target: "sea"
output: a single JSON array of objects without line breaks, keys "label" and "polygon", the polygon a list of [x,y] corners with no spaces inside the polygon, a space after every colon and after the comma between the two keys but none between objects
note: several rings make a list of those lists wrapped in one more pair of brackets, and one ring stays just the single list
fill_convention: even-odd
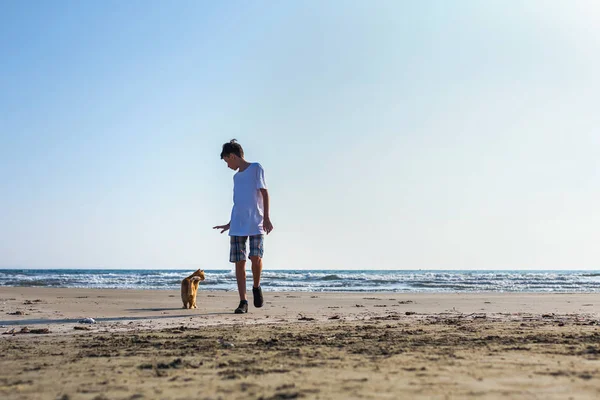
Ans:
[{"label": "sea", "polygon": [[[261,285],[265,291],[320,292],[396,292],[401,293],[430,292],[552,292],[567,293],[600,292],[600,271],[533,271],[479,270],[475,271],[451,270],[366,270],[362,271],[346,270],[264,270],[262,276]],[[194,270],[153,269],[149,270],[131,269],[0,269],[0,288],[20,286],[34,287],[73,288],[148,289],[179,290],[181,280]],[[237,291],[235,274],[234,270],[205,270],[206,280],[200,284],[206,290]],[[247,278],[250,285],[252,274],[248,270]]]}]

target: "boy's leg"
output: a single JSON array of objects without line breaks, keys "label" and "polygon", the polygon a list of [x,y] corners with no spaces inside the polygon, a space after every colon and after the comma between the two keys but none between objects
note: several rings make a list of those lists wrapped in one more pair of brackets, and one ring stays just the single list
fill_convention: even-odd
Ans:
[{"label": "boy's leg", "polygon": [[263,264],[262,259],[264,252],[264,235],[256,235],[250,237],[250,259],[252,262],[253,284],[253,288],[254,306],[258,308],[263,307],[263,300],[262,289],[260,286],[260,282]]},{"label": "boy's leg", "polygon": [[244,261],[238,261],[235,263],[236,267],[236,277],[239,295],[241,300],[247,300],[246,289],[246,271],[245,269],[246,263],[245,259]]},{"label": "boy's leg", "polygon": [[235,313],[246,313],[248,308],[246,297],[246,273],[245,269],[246,263],[246,243],[247,237],[231,236],[230,239],[230,262],[235,263],[236,267],[236,277],[240,299],[240,303],[238,307],[235,311]]},{"label": "boy's leg", "polygon": [[251,265],[253,276],[253,287],[256,288],[260,287],[260,281],[262,270],[262,258],[258,256],[251,256],[249,257],[252,263]]}]

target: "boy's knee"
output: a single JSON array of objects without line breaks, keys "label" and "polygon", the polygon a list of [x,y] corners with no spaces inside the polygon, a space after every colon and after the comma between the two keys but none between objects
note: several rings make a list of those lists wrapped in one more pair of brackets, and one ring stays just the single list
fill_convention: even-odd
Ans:
[{"label": "boy's knee", "polygon": [[250,259],[252,263],[259,263],[261,261],[261,257],[259,256],[249,256],[249,260]]}]

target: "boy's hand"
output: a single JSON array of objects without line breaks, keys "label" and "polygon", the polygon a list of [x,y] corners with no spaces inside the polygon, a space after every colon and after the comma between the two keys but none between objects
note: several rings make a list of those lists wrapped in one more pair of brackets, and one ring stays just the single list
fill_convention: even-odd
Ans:
[{"label": "boy's hand", "polygon": [[221,229],[221,234],[230,229],[230,223],[227,223],[229,224],[218,226],[214,226],[213,229]]},{"label": "boy's hand", "polygon": [[274,229],[269,217],[265,217],[263,221],[263,227],[267,234],[268,234]]}]

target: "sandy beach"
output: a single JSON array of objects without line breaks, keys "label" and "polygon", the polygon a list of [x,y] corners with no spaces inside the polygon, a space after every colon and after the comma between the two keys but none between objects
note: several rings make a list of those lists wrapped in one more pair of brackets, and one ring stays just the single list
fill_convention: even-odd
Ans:
[{"label": "sandy beach", "polygon": [[[178,291],[23,288],[2,287],[0,293],[0,397],[4,399],[204,399],[345,399],[349,398],[384,399],[453,399],[474,398],[497,399],[595,399],[600,397],[600,294],[520,294],[497,293],[465,294],[303,293],[265,292],[265,306],[240,316],[231,313],[237,304],[237,292],[199,292],[198,309],[182,310]],[[96,324],[79,322],[92,317]]]}]

